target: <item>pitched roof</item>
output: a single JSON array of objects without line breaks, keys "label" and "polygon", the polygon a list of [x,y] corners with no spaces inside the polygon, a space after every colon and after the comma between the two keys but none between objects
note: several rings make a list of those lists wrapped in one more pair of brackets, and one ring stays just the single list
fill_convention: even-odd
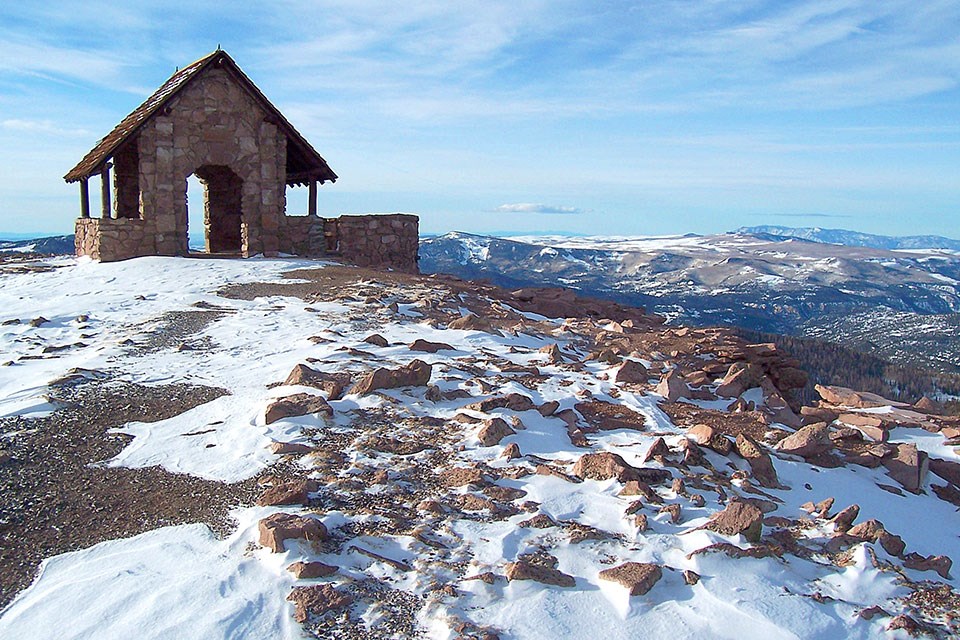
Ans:
[{"label": "pitched roof", "polygon": [[74,182],[99,173],[119,147],[170,100],[187,86],[207,68],[211,66],[224,69],[268,114],[268,119],[278,127],[287,137],[287,185],[307,184],[313,178],[320,182],[335,181],[338,177],[320,155],[240,69],[232,58],[224,51],[218,49],[173,74],[161,87],[142,104],[125,118],[86,155],[64,178],[68,182]]}]

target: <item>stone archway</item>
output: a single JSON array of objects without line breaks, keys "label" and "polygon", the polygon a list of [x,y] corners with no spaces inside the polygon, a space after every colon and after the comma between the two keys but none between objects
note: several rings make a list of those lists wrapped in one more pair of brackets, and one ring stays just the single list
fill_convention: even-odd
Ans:
[{"label": "stone archway", "polygon": [[207,253],[240,253],[242,249],[242,194],[243,180],[228,167],[223,165],[203,165],[193,172],[204,187],[204,211],[205,245]]}]

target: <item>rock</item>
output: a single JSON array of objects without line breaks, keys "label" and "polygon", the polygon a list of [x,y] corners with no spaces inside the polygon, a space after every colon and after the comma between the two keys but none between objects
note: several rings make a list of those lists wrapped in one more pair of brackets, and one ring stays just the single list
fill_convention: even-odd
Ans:
[{"label": "rock", "polygon": [[560,404],[557,400],[553,400],[544,403],[544,404],[537,408],[538,411],[542,416],[547,417],[552,416],[559,408]]},{"label": "rock", "polygon": [[282,384],[287,385],[300,385],[313,387],[327,392],[327,400],[335,400],[340,398],[346,385],[350,382],[350,375],[345,373],[336,373],[332,374],[318,371],[301,364],[297,364]]},{"label": "rock", "polygon": [[379,334],[373,334],[363,339],[363,342],[371,344],[380,347],[387,347],[389,344],[387,340],[383,336]]},{"label": "rock", "polygon": [[723,455],[728,455],[731,451],[733,447],[732,442],[711,426],[704,424],[698,424],[687,429],[686,435],[697,444],[711,449]]},{"label": "rock", "polygon": [[582,479],[605,480],[615,478],[623,483],[632,480],[656,483],[666,481],[672,477],[669,471],[661,469],[640,469],[629,465],[620,455],[609,452],[586,453],[574,464],[573,475]]},{"label": "rock", "polygon": [[907,490],[915,494],[919,493],[925,481],[928,465],[927,453],[917,449],[915,444],[898,444],[894,446],[896,450],[894,455],[883,459],[882,464],[886,467],[888,475]]},{"label": "rock", "polygon": [[483,446],[492,446],[498,444],[504,438],[517,433],[502,419],[498,417],[486,421],[478,433],[478,439]]},{"label": "rock", "polygon": [[680,522],[682,510],[680,504],[674,503],[661,507],[658,511],[659,514],[668,514],[671,523],[676,524]]},{"label": "rock", "polygon": [[647,483],[636,480],[630,480],[625,483],[618,495],[627,497],[640,495],[644,497],[648,502],[657,503],[661,502],[659,495]]},{"label": "rock", "polygon": [[678,370],[672,369],[661,377],[660,381],[654,391],[661,396],[668,402],[675,402],[680,399],[689,395],[689,388]]},{"label": "rock", "polygon": [[509,443],[505,448],[501,456],[502,457],[508,460],[516,459],[522,457],[520,449],[517,443]]},{"label": "rock", "polygon": [[662,437],[657,437],[645,455],[644,462],[659,458],[662,459],[670,455],[671,452]]},{"label": "rock", "polygon": [[804,424],[812,424],[818,422],[824,422],[829,424],[838,418],[840,412],[831,409],[820,407],[802,406],[800,411]]},{"label": "rock", "polygon": [[300,443],[280,442],[272,442],[270,448],[272,453],[278,455],[297,454],[297,455],[310,453],[314,451],[314,448],[308,445]]},{"label": "rock", "polygon": [[495,332],[489,322],[474,314],[470,314],[451,321],[448,325],[449,329],[480,331],[491,333]]},{"label": "rock", "polygon": [[409,350],[414,351],[430,353],[435,353],[442,350],[455,350],[455,348],[448,344],[427,341],[422,339],[417,339],[408,346]]},{"label": "rock", "polygon": [[816,423],[802,428],[778,442],[775,447],[779,452],[800,456],[805,458],[816,456],[830,450],[833,446],[829,436],[829,426],[825,423]]},{"label": "rock", "polygon": [[530,397],[517,393],[511,393],[505,396],[497,396],[463,406],[464,410],[465,409],[488,413],[494,410],[502,408],[506,408],[514,411],[521,412],[537,408]]},{"label": "rock", "polygon": [[482,473],[479,469],[472,467],[456,467],[442,471],[439,475],[439,480],[442,486],[449,488],[471,485],[478,485],[485,484]]},{"label": "rock", "polygon": [[50,322],[49,320],[42,316],[33,319],[29,322],[29,326],[36,328],[41,326]]},{"label": "rock", "polygon": [[903,557],[903,566],[907,568],[922,571],[936,571],[943,579],[949,579],[949,572],[952,566],[952,562],[950,558],[944,555],[936,555],[925,557],[916,553],[910,553]]},{"label": "rock", "polygon": [[314,480],[306,479],[308,480],[296,480],[283,483],[268,489],[257,499],[256,504],[259,506],[304,505],[308,504],[308,494],[318,490],[318,483]]},{"label": "rock", "polygon": [[901,556],[905,549],[905,543],[901,537],[886,531],[881,531],[877,536],[877,541],[887,553],[893,556]]},{"label": "rock", "polygon": [[849,536],[864,541],[876,541],[880,533],[885,531],[882,523],[875,519],[870,519],[854,526],[845,533]]},{"label": "rock", "polygon": [[443,399],[443,394],[441,390],[438,386],[434,385],[428,385],[426,390],[424,394],[425,399],[429,401],[434,403],[439,402]]},{"label": "rock", "polygon": [[531,580],[544,584],[565,587],[573,587],[576,583],[574,578],[556,569],[557,559],[547,555],[547,562],[531,554],[522,556],[515,562],[507,563],[505,571],[506,576],[509,581],[520,580]]},{"label": "rock", "polygon": [[956,487],[960,487],[960,463],[937,458],[928,458],[928,464],[929,470],[938,476]]},{"label": "rock", "polygon": [[328,612],[342,609],[351,604],[353,600],[350,595],[339,591],[330,584],[322,584],[303,587],[295,587],[286,599],[294,603],[294,619],[301,624],[308,622],[311,616],[321,616]]},{"label": "rock", "polygon": [[327,529],[318,519],[284,513],[275,513],[259,521],[259,544],[278,553],[284,551],[284,541],[290,539],[302,539],[312,543],[323,542],[327,537]]},{"label": "rock", "polygon": [[517,526],[524,528],[532,528],[543,529],[558,526],[557,522],[547,514],[541,513],[533,517],[521,522]]},{"label": "rock", "polygon": [[379,368],[372,372],[367,374],[352,388],[351,393],[366,394],[378,389],[388,389],[412,386],[426,386],[432,374],[432,366],[420,360],[414,360],[408,364],[396,369]]},{"label": "rock", "polygon": [[854,428],[871,439],[876,442],[887,442],[889,434],[885,427],[884,422],[880,418],[870,414],[854,413],[843,413],[838,416],[839,421]]},{"label": "rock", "polygon": [[848,388],[837,386],[814,385],[816,390],[824,401],[832,405],[854,408],[876,408],[886,406],[900,407],[909,406],[904,403],[893,401],[872,393],[854,391]]},{"label": "rock", "polygon": [[776,488],[780,486],[775,467],[769,455],[762,449],[758,443],[748,436],[741,433],[736,438],[735,447],[737,451],[750,464],[752,476],[765,488]]},{"label": "rock", "polygon": [[641,363],[634,360],[626,359],[615,375],[615,381],[618,383],[646,383],[649,377],[649,374],[645,366]]},{"label": "rock", "polygon": [[725,535],[735,535],[742,534],[749,542],[758,542],[762,533],[763,514],[760,509],[748,503],[739,501],[731,501],[724,510],[714,515],[704,528]]},{"label": "rock", "polygon": [[560,349],[558,345],[554,343],[540,348],[538,352],[547,355],[550,362],[554,364],[561,364],[567,361],[563,353]]},{"label": "rock", "polygon": [[922,629],[918,622],[908,615],[906,614],[899,614],[892,619],[886,628],[887,631],[902,630],[906,631],[910,636],[918,636]]},{"label": "rock", "polygon": [[926,396],[924,396],[916,403],[913,406],[916,410],[927,414],[938,415],[943,415],[945,411],[945,408],[943,404]]},{"label": "rock", "polygon": [[298,579],[312,579],[331,576],[338,571],[338,567],[330,565],[317,561],[308,562],[298,561],[289,565],[286,569]]},{"label": "rock", "polygon": [[658,565],[651,563],[628,562],[618,566],[603,570],[599,572],[599,579],[615,582],[627,588],[631,596],[645,595],[662,578],[662,570]]},{"label": "rock", "polygon": [[322,396],[302,393],[274,400],[267,408],[264,415],[265,423],[269,425],[279,420],[290,417],[297,417],[312,414],[322,414],[328,417],[333,416],[333,409]]},{"label": "rock", "polygon": [[859,505],[854,504],[842,510],[833,517],[831,521],[834,525],[836,531],[840,533],[845,533],[851,529],[854,522],[858,516],[860,510]]},{"label": "rock", "polygon": [[890,614],[884,609],[878,605],[874,605],[863,609],[858,613],[858,617],[862,619],[871,620],[875,617],[879,616],[884,617],[889,617]]},{"label": "rock", "polygon": [[691,570],[684,570],[682,575],[684,579],[685,584],[690,585],[694,585],[698,583],[700,579],[700,575],[695,572]]},{"label": "rock", "polygon": [[717,395],[724,397],[737,397],[747,390],[754,387],[760,386],[761,379],[764,377],[764,371],[762,367],[756,364],[741,362],[737,362],[731,365],[727,373],[716,390]]}]

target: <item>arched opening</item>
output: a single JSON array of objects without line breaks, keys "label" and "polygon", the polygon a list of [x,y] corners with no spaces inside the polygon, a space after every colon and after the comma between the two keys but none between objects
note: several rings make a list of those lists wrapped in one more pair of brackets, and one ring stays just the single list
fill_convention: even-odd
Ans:
[{"label": "arched opening", "polygon": [[204,207],[205,190],[203,184],[195,174],[191,174],[187,179],[186,199],[187,203],[187,217],[188,247],[190,252],[199,252],[206,251],[206,234],[204,220]]},{"label": "arched opening", "polygon": [[[207,253],[240,253],[242,249],[242,190],[243,182],[229,167],[221,165],[204,165],[197,168],[187,182],[188,242],[192,252],[201,246]],[[202,193],[202,213],[189,205],[191,200],[198,202],[200,193]],[[199,233],[190,231],[203,229],[202,241]],[[192,190],[191,180],[194,184]]]}]

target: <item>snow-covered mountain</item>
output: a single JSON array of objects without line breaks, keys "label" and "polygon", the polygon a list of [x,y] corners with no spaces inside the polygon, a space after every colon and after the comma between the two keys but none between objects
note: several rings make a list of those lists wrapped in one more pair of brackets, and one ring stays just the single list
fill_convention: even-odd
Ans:
[{"label": "snow-covered mountain", "polygon": [[[799,407],[790,397],[806,378],[793,359],[767,344],[748,344],[728,330],[667,327],[658,318],[614,303],[579,298],[569,291],[525,289],[511,293],[481,283],[376,272],[302,260],[143,258],[105,265],[67,257],[0,264],[0,543],[0,638],[637,638],[904,638],[915,633],[954,638],[960,631],[953,559],[960,557],[960,457],[955,450],[960,424],[927,399],[913,407],[842,388],[821,388],[818,406]],[[611,253],[580,245],[552,249],[593,265]],[[460,257],[499,249],[479,241],[463,246]],[[621,252],[635,251],[637,241],[609,240]],[[689,247],[705,241],[688,237],[668,242]]]},{"label": "snow-covered mountain", "polygon": [[0,253],[36,253],[54,255],[74,254],[74,235],[63,235],[32,238],[0,240]]},{"label": "snow-covered mountain", "polygon": [[[759,331],[832,340],[907,364],[955,372],[960,371],[960,346],[954,331],[942,332],[940,327],[955,325],[960,306],[960,256],[949,250],[898,251],[837,245],[746,233],[648,238],[604,237],[572,238],[542,236],[502,238],[453,233],[421,242],[421,270],[489,280],[505,286],[516,287],[530,284],[564,286],[586,293],[646,307],[675,321],[700,325],[731,325]],[[900,327],[899,331],[863,336],[864,319],[877,315]]]},{"label": "snow-covered mountain", "polygon": [[940,236],[927,235],[919,236],[902,236],[898,237],[870,234],[840,229],[825,229],[817,227],[795,228],[781,226],[761,225],[762,226],[741,227],[734,233],[774,236],[780,238],[793,238],[814,242],[892,250],[901,249],[907,250],[916,249],[942,249],[960,252],[960,241]]}]

